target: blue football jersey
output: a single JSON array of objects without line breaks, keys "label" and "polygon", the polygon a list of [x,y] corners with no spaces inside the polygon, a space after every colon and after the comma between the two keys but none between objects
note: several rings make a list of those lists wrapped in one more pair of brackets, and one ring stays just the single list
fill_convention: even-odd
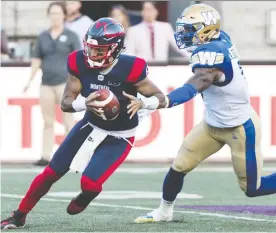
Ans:
[{"label": "blue football jersey", "polygon": [[249,100],[249,95],[247,83],[241,66],[240,65],[239,56],[235,47],[232,43],[230,38],[224,31],[220,31],[219,37],[197,47],[193,52],[190,60],[193,72],[198,68],[216,68],[222,71],[224,75],[217,81],[213,82],[211,86],[202,92],[203,100],[205,107],[205,121],[210,125],[217,127],[233,127],[241,125],[250,118],[252,111]]}]

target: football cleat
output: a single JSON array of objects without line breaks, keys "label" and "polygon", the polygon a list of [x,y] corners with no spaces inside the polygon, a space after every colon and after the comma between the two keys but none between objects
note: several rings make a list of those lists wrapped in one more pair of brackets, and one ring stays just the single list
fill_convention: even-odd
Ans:
[{"label": "football cleat", "polygon": [[170,210],[165,212],[159,208],[145,215],[143,215],[135,219],[135,223],[146,223],[163,222],[167,222],[172,221],[173,217],[173,209]]},{"label": "football cleat", "polygon": [[26,226],[25,225],[25,222],[26,214],[24,214],[18,211],[13,211],[12,215],[10,217],[5,220],[1,221],[1,229],[4,230],[11,229],[15,229]]},{"label": "football cleat", "polygon": [[96,193],[88,192],[81,192],[79,195],[72,199],[67,208],[67,213],[71,215],[74,215],[79,213],[86,209],[86,208],[93,199],[99,195],[99,193],[95,192]]}]

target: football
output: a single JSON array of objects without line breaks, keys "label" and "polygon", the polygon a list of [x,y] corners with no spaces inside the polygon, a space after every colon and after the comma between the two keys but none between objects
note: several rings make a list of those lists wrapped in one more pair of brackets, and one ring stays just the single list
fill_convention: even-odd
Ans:
[{"label": "football", "polygon": [[103,90],[98,90],[97,93],[101,95],[95,99],[100,102],[104,102],[105,103],[105,107],[103,107],[104,114],[105,120],[112,120],[116,119],[120,112],[120,104],[118,99],[114,93],[106,89],[101,89]]}]

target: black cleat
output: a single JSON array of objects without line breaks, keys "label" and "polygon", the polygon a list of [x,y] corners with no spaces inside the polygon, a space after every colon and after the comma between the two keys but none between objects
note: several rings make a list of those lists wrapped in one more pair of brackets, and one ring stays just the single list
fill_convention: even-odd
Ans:
[{"label": "black cleat", "polygon": [[98,196],[100,194],[97,192],[81,192],[79,195],[72,199],[67,208],[67,213],[71,215],[74,215],[79,213],[86,209],[86,208],[92,200]]},{"label": "black cleat", "polygon": [[44,159],[41,159],[39,160],[35,163],[33,164],[36,166],[45,166],[49,165],[49,161],[48,161]]},{"label": "black cleat", "polygon": [[18,211],[13,211],[12,216],[8,218],[5,220],[1,221],[1,228],[2,230],[11,229],[15,229],[26,226],[25,225],[25,222],[26,214],[22,213]]}]

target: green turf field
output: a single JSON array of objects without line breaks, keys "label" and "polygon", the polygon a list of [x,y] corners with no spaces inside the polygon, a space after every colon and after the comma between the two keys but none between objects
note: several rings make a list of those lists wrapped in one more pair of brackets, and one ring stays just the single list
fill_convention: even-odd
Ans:
[{"label": "green turf field", "polygon": [[[69,173],[53,186],[49,193],[35,208],[27,218],[27,226],[20,231],[29,232],[91,232],[95,231],[116,232],[221,232],[276,232],[276,195],[250,199],[245,196],[238,186],[235,176],[230,167],[224,167],[219,171],[220,166],[212,167],[205,165],[187,176],[181,195],[176,204],[175,221],[170,223],[137,224],[133,222],[136,217],[151,210],[159,205],[163,179],[170,165],[132,165],[128,164],[121,167],[107,182],[104,186],[104,193],[96,200],[82,213],[73,217],[66,213],[67,204],[79,190],[80,174]],[[8,216],[12,210],[16,209],[21,197],[25,192],[39,169],[25,166],[2,166],[1,177],[1,212],[2,218]],[[272,171],[276,166],[269,165]]]}]

